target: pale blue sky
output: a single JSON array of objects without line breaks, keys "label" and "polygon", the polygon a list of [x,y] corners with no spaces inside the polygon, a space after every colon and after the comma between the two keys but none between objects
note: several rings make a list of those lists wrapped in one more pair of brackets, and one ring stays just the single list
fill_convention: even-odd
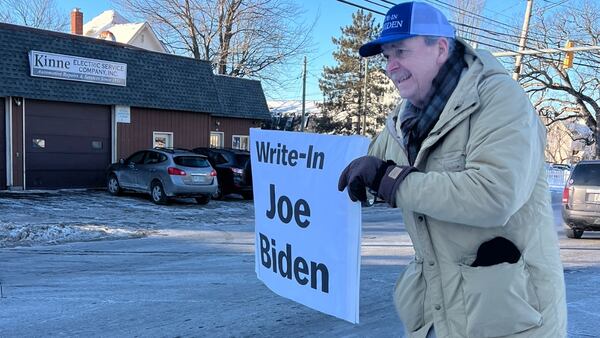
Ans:
[{"label": "pale blue sky", "polygon": [[[333,65],[334,61],[331,54],[336,48],[331,41],[331,37],[338,37],[342,34],[340,28],[351,24],[352,20],[351,15],[357,8],[335,0],[297,0],[298,4],[306,10],[304,21],[309,22],[317,20],[313,34],[313,40],[315,47],[315,52],[308,54],[307,100],[322,100],[322,96],[318,87],[318,80],[324,65]],[[484,15],[499,21],[508,22],[516,20],[521,23],[526,4],[526,0],[487,0]],[[302,68],[302,61],[299,59],[297,67],[290,68],[288,75],[291,80],[286,88],[264,88],[267,100],[301,100],[302,88],[301,78]],[[68,13],[72,8],[79,7],[84,14],[84,23],[104,11],[113,8],[112,2],[108,0],[57,0],[59,8]],[[351,2],[384,12],[386,9],[361,0],[350,0]],[[540,6],[550,4],[550,0],[539,0]],[[379,15],[374,15],[379,20],[383,18]],[[444,2],[454,4],[453,0]]]}]

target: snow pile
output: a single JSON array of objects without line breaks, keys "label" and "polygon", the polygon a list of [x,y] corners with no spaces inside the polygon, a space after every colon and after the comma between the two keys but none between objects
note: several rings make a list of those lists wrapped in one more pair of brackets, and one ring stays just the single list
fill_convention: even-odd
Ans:
[{"label": "snow pile", "polygon": [[164,235],[174,230],[185,229],[205,230],[210,229],[230,229],[241,224],[252,226],[254,217],[253,202],[231,197],[223,201],[212,201],[207,205],[199,205],[192,199],[175,199],[168,205],[154,205],[145,194],[127,194],[115,198],[104,191],[28,191],[26,192],[10,192],[0,193],[0,247],[7,247],[56,244],[70,242],[138,238],[156,234]]},{"label": "snow pile", "polygon": [[111,228],[101,225],[87,224],[0,224],[0,247],[8,247],[39,244],[55,244],[74,241],[85,241],[110,239],[111,240],[129,238],[138,238],[147,236],[150,232],[141,230],[132,230],[116,228]]}]

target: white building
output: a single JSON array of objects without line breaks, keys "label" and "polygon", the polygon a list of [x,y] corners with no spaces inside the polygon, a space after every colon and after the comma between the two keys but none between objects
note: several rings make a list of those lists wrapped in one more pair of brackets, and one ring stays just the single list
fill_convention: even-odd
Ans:
[{"label": "white building", "polygon": [[147,22],[133,23],[126,19],[116,11],[112,10],[107,10],[92,19],[83,25],[83,35],[96,38],[110,40],[139,47],[144,49],[158,52],[167,53],[166,49],[150,26]]}]

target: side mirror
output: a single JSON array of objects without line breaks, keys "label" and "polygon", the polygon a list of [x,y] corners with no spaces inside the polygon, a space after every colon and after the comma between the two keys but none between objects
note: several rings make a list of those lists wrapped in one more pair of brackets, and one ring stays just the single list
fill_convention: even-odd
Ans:
[{"label": "side mirror", "polygon": [[126,161],[122,158],[120,159],[119,160],[119,164],[124,164],[125,162]]}]

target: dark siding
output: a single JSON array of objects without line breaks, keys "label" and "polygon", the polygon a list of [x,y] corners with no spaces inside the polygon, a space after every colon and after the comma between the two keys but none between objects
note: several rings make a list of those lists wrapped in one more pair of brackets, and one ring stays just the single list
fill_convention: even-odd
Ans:
[{"label": "dark siding", "polygon": [[[232,146],[232,135],[249,135],[249,128],[260,128],[260,121],[247,119],[236,118],[214,117],[213,115],[211,123],[211,131],[215,131],[224,132],[224,147],[228,148]],[[217,127],[215,122],[220,122],[220,125]]]},{"label": "dark siding", "polygon": [[197,147],[209,145],[209,116],[208,114],[161,110],[132,107],[130,116],[131,120],[130,124],[119,123],[117,130],[118,145],[117,148],[117,158],[124,158],[136,151],[142,149],[147,149],[152,147],[152,142],[153,132],[173,132],[173,137],[174,147],[191,149]]},{"label": "dark siding", "polygon": [[[111,140],[110,133],[110,107],[106,106],[34,100],[28,100],[25,108],[26,132],[25,144],[26,150],[26,189],[81,188],[95,188],[104,186],[104,172],[110,161]],[[45,148],[34,147],[33,139],[45,139]],[[92,147],[92,142],[99,142],[102,148],[96,149]]]},{"label": "dark siding", "polygon": [[11,104],[12,106],[12,144],[13,152],[12,156],[13,166],[13,187],[23,187],[23,109],[22,111],[23,105],[27,105],[27,101],[23,99],[23,103],[19,106],[15,103],[14,97]]},{"label": "dark siding", "polygon": [[6,189],[6,147],[5,136],[6,138],[5,129],[5,123],[6,119],[5,114],[5,98],[0,98],[0,190]]}]

